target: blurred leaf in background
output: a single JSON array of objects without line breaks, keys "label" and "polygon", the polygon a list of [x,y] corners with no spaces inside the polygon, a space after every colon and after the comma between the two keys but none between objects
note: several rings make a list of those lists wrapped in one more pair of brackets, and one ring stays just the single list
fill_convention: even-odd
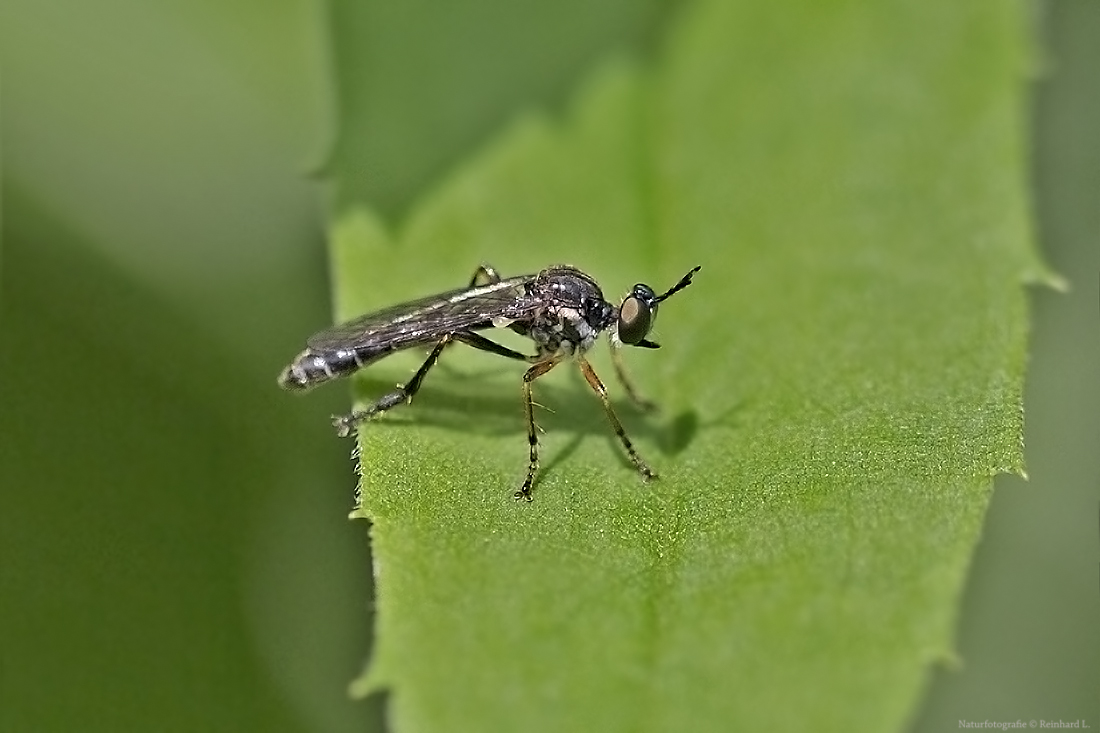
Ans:
[{"label": "blurred leaf in background", "polygon": [[[362,528],[310,520],[343,515],[351,488],[344,449],[322,435],[296,429],[294,406],[275,399],[273,377],[297,334],[328,318],[316,185],[302,174],[324,150],[327,120],[323,15],[309,2],[237,4],[105,1],[93,3],[4,2],[0,27],[3,80],[3,344],[0,348],[0,469],[6,509],[2,516],[4,666],[0,686],[0,728],[6,731],[93,730],[305,730],[307,720],[331,730],[361,730],[365,707],[350,704],[343,691],[367,647],[365,612],[370,593]],[[306,406],[319,419],[339,401]],[[275,519],[297,509],[292,533]]]},{"label": "blurred leaf in background", "polygon": [[457,3],[404,2],[396,3],[332,0],[331,13],[335,85],[340,108],[338,137],[327,168],[334,185],[337,210],[364,202],[394,222],[403,218],[414,198],[483,144],[519,111],[534,108],[559,108],[582,80],[612,52],[651,53],[679,0],[561,0],[551,3],[528,0],[467,0]]}]

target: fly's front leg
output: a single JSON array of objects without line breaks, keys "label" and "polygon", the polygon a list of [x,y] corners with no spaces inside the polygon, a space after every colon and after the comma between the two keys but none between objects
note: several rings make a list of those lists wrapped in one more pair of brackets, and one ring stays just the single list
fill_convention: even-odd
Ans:
[{"label": "fly's front leg", "polygon": [[625,369],[622,358],[622,348],[611,342],[611,353],[613,366],[618,380],[625,390],[628,396],[636,406],[645,411],[653,411],[657,410],[657,405],[653,402],[644,398],[640,394],[635,388]]},{"label": "fly's front leg", "polygon": [[613,410],[607,395],[606,388],[587,360],[582,357],[578,357],[577,362],[587,382],[600,399],[613,429],[616,435],[620,440],[634,465],[644,480],[657,478],[656,472],[648,466],[637,451],[628,437],[621,423]]},{"label": "fly's front leg", "polygon": [[538,447],[537,426],[534,419],[532,388],[532,382],[552,369],[560,359],[552,358],[546,361],[535,363],[523,376],[523,389],[525,413],[529,445],[529,463],[526,478],[520,489],[514,493],[514,498],[517,500],[524,499],[531,502],[531,490],[538,468]]},{"label": "fly's front leg", "polygon": [[[334,416],[332,421],[339,437],[348,437],[359,423],[377,416],[402,403],[411,402],[414,395],[418,392],[425,377],[438,360],[444,349],[454,341],[456,337],[462,339],[461,335],[450,334],[440,339],[407,385],[400,385],[367,407],[342,416]],[[476,269],[467,287],[475,287],[483,278],[487,284],[499,282],[501,278],[493,267],[483,264]]]}]

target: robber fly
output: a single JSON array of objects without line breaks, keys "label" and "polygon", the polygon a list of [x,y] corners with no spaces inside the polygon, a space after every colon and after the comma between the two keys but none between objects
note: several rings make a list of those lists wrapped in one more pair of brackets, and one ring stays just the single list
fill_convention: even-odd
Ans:
[{"label": "robber fly", "polygon": [[[348,376],[399,350],[432,345],[431,353],[406,385],[400,385],[367,407],[332,419],[339,436],[346,437],[361,423],[413,398],[444,350],[455,342],[531,364],[521,380],[530,453],[526,479],[513,497],[529,501],[539,462],[537,430],[533,411],[532,382],[571,357],[601,401],[613,429],[643,480],[657,476],[635,449],[612,408],[604,385],[584,356],[602,331],[608,331],[615,372],[632,400],[644,407],[652,406],[640,398],[625,375],[619,350],[624,345],[654,349],[660,346],[647,339],[661,303],[690,284],[699,267],[692,268],[675,286],[659,296],[650,286],[637,283],[617,308],[606,300],[594,278],[573,267],[559,264],[535,274],[502,279],[491,266],[479,266],[467,287],[404,303],[362,316],[316,334],[307,340],[307,346],[279,376],[279,385],[290,391],[304,391],[334,378]],[[509,329],[533,340],[537,352],[530,356],[501,345],[477,332],[494,327]]]}]

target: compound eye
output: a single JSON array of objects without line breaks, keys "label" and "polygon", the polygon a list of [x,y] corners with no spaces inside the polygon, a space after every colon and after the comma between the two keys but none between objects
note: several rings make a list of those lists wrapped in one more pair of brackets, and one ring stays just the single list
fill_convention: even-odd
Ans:
[{"label": "compound eye", "polygon": [[618,327],[618,337],[622,343],[635,346],[647,336],[651,328],[655,314],[655,304],[650,303],[650,299],[645,297],[645,293],[635,288],[634,292],[624,300],[619,310]]}]

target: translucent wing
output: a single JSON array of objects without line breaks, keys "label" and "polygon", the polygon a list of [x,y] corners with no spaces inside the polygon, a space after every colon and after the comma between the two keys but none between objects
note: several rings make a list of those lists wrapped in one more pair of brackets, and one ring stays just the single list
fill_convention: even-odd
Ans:
[{"label": "translucent wing", "polygon": [[306,342],[313,352],[356,352],[361,360],[365,362],[396,351],[433,342],[449,333],[493,327],[493,318],[517,319],[525,317],[538,307],[538,303],[528,298],[524,286],[534,276],[520,276],[478,287],[462,288],[404,303],[361,316],[313,335]]}]

